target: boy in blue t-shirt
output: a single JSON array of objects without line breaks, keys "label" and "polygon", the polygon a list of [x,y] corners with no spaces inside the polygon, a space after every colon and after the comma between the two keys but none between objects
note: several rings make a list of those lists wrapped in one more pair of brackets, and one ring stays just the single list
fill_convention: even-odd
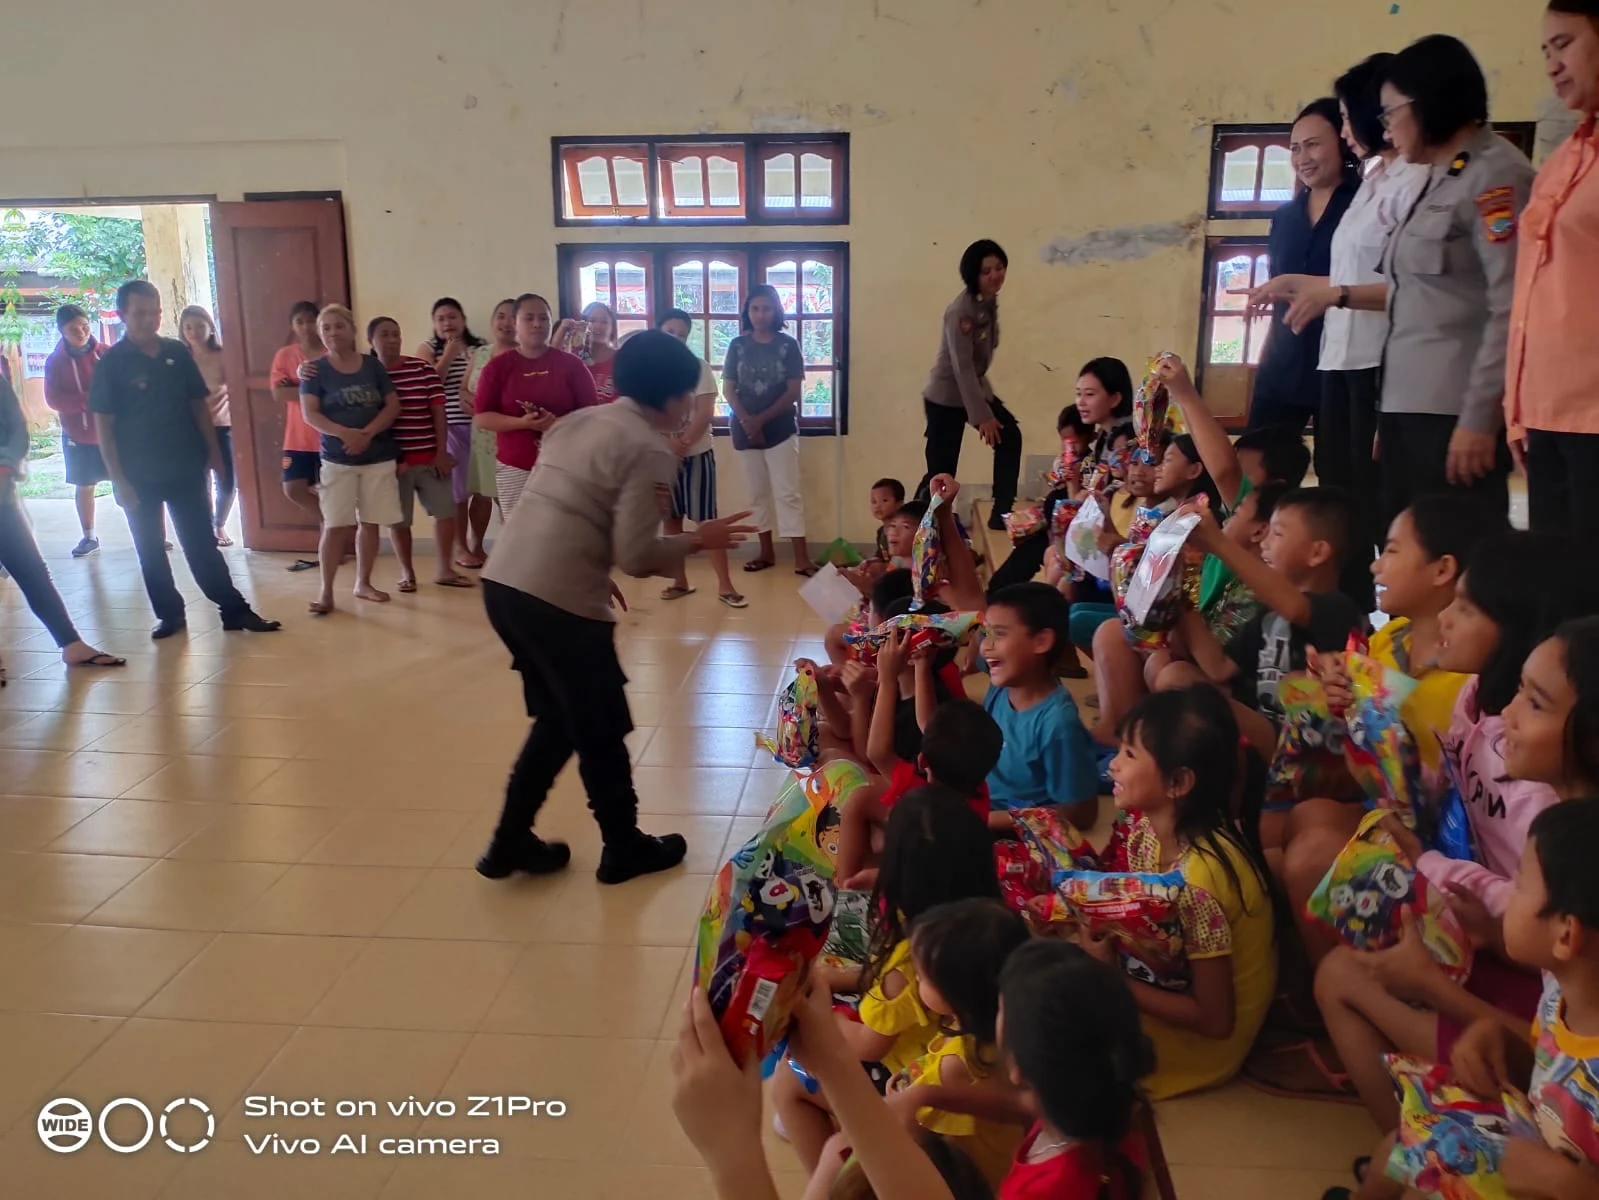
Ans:
[{"label": "boy in blue t-shirt", "polygon": [[1052,805],[1063,806],[1063,817],[1084,832],[1095,825],[1098,809],[1098,775],[1095,753],[1072,697],[1059,681],[1056,668],[1071,648],[1068,633],[1069,603],[1048,584],[1029,582],[1000,589],[989,599],[985,620],[987,633],[981,650],[992,682],[983,706],[1003,731],[1004,743],[999,762],[987,778],[992,804],[990,828],[1003,831],[1012,829],[1011,810]]}]

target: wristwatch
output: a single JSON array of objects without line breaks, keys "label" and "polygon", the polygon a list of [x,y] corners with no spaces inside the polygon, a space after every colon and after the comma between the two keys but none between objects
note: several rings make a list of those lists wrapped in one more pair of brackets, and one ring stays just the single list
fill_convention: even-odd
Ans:
[{"label": "wristwatch", "polygon": [[1348,309],[1351,295],[1349,286],[1340,286],[1336,307],[1340,309]]}]

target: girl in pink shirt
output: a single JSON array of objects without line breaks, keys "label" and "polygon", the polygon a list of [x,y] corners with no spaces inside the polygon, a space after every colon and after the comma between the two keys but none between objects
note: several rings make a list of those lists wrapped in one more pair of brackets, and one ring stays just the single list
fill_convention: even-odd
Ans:
[{"label": "girl in pink shirt", "polygon": [[[1439,617],[1438,669],[1473,675],[1460,693],[1450,728],[1443,736],[1443,753],[1460,783],[1476,848],[1474,861],[1453,860],[1425,846],[1394,817],[1383,824],[1429,881],[1443,888],[1478,947],[1470,977],[1462,987],[1443,974],[1412,928],[1394,949],[1367,953],[1340,946],[1321,962],[1314,991],[1330,1035],[1363,1102],[1384,1132],[1397,1126],[1398,1103],[1381,1055],[1393,1051],[1447,1063],[1454,1040],[1471,1021],[1503,1011],[1530,1022],[1540,996],[1539,978],[1512,965],[1503,956],[1499,924],[1533,817],[1559,800],[1599,781],[1562,769],[1515,777],[1547,760],[1546,737],[1524,736],[1520,752],[1508,730],[1530,726],[1532,696],[1521,699],[1523,664],[1536,667],[1549,656],[1540,645],[1566,618],[1599,612],[1599,574],[1573,561],[1565,540],[1529,533],[1508,533],[1484,540],[1472,553],[1450,606]],[[1587,761],[1594,753],[1581,746],[1556,760]],[[1573,686],[1559,727],[1563,738],[1577,694]],[[1588,708],[1599,705],[1598,680],[1589,690]]]}]

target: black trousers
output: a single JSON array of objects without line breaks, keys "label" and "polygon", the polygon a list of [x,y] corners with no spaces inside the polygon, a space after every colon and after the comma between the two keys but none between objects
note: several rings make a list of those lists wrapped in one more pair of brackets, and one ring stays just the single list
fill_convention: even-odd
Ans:
[{"label": "black trousers", "polygon": [[176,587],[165,543],[163,507],[170,512],[172,525],[189,568],[204,595],[218,607],[225,619],[249,609],[249,604],[233,583],[225,560],[216,544],[207,474],[202,472],[162,481],[131,481],[138,501],[126,513],[147,591],[157,617],[162,620],[183,620],[186,603]]},{"label": "black trousers", "polygon": [[80,639],[39,551],[19,501],[0,503],[0,564],[16,583],[32,611],[46,627],[59,647],[65,647]]},{"label": "black trousers", "polygon": [[[939,473],[957,477],[962,445],[967,424],[965,408],[936,405],[924,400],[926,445],[925,452],[926,472],[915,494],[924,500],[927,496],[930,480]],[[1016,498],[1022,459],[1022,437],[1019,423],[999,399],[995,398],[990,405],[1001,426],[1001,439],[993,451],[993,480],[994,514],[1001,515],[1010,512]]]},{"label": "black trousers", "polygon": [[625,688],[626,678],[615,652],[613,623],[580,617],[553,606],[529,594],[486,579],[482,585],[488,620],[511,654],[513,668],[521,674],[527,713],[535,722],[511,772],[495,840],[511,840],[529,833],[552,785],[575,752],[589,805],[607,846],[627,841],[637,830],[637,800],[625,738],[633,729]]},{"label": "black trousers", "polygon": [[1058,503],[1069,498],[1069,493],[1063,489],[1058,489],[1047,496],[1042,506],[1045,527],[1015,544],[1006,560],[994,570],[987,593],[991,596],[1006,587],[1033,580],[1043,565],[1050,539],[1054,510]]},{"label": "black trousers", "polygon": [[1447,478],[1447,449],[1457,423],[1456,417],[1448,414],[1413,413],[1382,413],[1379,418],[1379,461],[1382,505],[1380,523],[1383,530],[1414,501],[1423,496],[1446,493],[1476,499],[1507,514],[1509,506],[1508,480],[1511,464],[1508,446],[1501,435],[1495,468],[1473,485],[1462,487],[1452,485]]},{"label": "black trousers", "polygon": [[1386,530],[1381,523],[1381,474],[1374,456],[1381,396],[1379,368],[1321,372],[1322,402],[1315,421],[1314,460],[1318,484],[1347,489],[1356,503],[1357,534],[1341,588],[1368,612],[1375,606],[1375,596],[1369,561],[1386,538]]},{"label": "black trousers", "polygon": [[1599,434],[1590,434],[1528,430],[1526,460],[1528,484],[1530,526],[1532,530],[1590,539],[1599,538]]},{"label": "black trousers", "polygon": [[221,453],[221,468],[214,471],[213,524],[218,530],[223,527],[231,513],[237,493],[236,472],[234,460],[230,427],[220,426],[214,429]]}]

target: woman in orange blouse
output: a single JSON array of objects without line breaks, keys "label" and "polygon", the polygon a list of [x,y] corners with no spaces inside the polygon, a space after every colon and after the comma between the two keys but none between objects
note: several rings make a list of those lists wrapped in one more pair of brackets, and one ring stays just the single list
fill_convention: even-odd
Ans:
[{"label": "woman in orange blouse", "polygon": [[1551,0],[1545,17],[1542,47],[1554,91],[1566,107],[1582,115],[1578,129],[1551,155],[1538,174],[1522,221],[1524,244],[1518,263],[1509,347],[1505,403],[1512,448],[1528,477],[1530,519],[1533,530],[1599,535],[1599,359],[1591,340],[1593,314],[1599,310],[1599,133],[1599,0]]}]

